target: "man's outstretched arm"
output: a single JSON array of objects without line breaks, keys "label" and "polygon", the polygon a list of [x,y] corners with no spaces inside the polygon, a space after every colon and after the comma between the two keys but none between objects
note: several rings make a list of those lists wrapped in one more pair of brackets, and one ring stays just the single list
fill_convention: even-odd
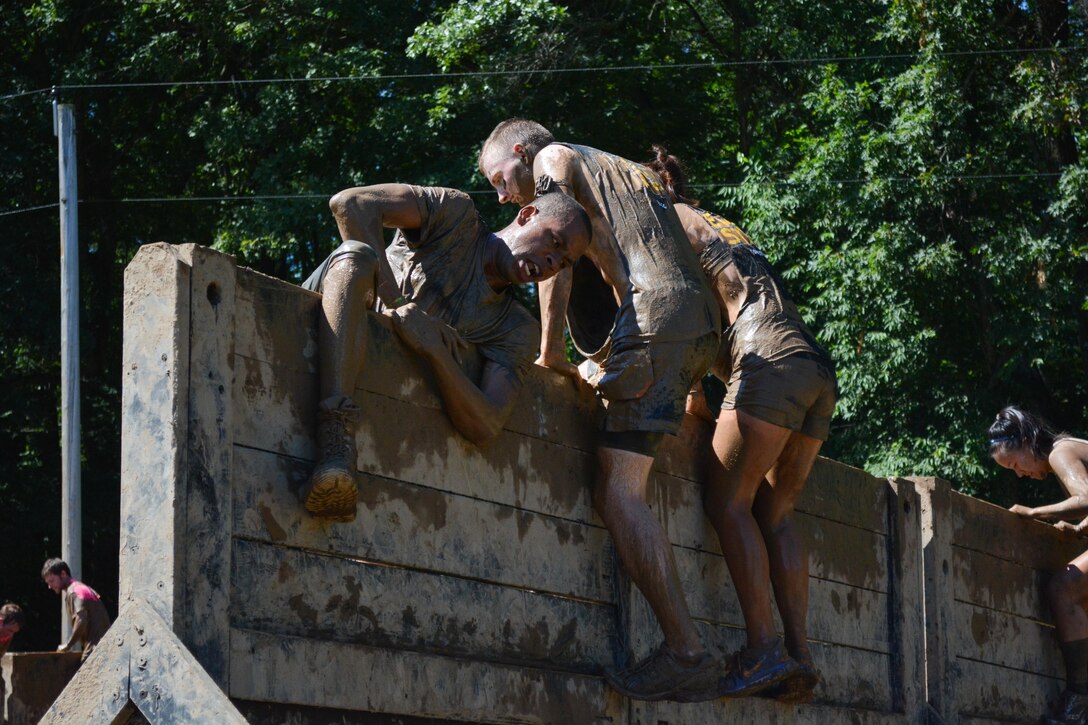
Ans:
[{"label": "man's outstretched arm", "polygon": [[430,363],[435,373],[447,411],[455,427],[467,439],[477,445],[482,445],[498,435],[513,409],[521,385],[507,368],[492,361],[486,361],[479,387],[467,377],[460,365],[460,355],[468,346],[452,328],[410,303],[387,313],[392,320],[398,336],[412,349]]},{"label": "man's outstretched arm", "polygon": [[536,364],[553,369],[571,377],[581,377],[576,367],[567,359],[564,333],[566,324],[565,316],[573,281],[573,273],[571,267],[562,270],[550,279],[538,282],[538,293],[541,317],[541,349]]},{"label": "man's outstretched arm", "polygon": [[71,651],[77,642],[83,641],[89,627],[88,622],[89,616],[85,608],[77,609],[73,618],[71,634],[67,642],[58,647],[58,651],[63,652]]},{"label": "man's outstretched arm", "polygon": [[[565,268],[553,277],[538,283],[538,294],[540,306],[542,334],[540,355],[536,364],[554,369],[576,379],[581,379],[577,367],[567,360],[564,333],[566,326],[565,316],[573,282],[573,268]],[[573,188],[577,161],[572,151],[564,146],[552,145],[542,150],[533,161],[533,174],[538,186],[537,192],[553,193],[557,191],[574,197]]]},{"label": "man's outstretched arm", "polygon": [[384,228],[417,229],[424,223],[416,195],[409,185],[401,184],[379,184],[370,186],[349,188],[339,192],[330,199],[329,205],[337,224],[341,237],[344,241],[355,240],[368,244],[378,252],[379,280],[377,294],[387,306],[393,307],[399,294],[397,284],[385,253]]}]

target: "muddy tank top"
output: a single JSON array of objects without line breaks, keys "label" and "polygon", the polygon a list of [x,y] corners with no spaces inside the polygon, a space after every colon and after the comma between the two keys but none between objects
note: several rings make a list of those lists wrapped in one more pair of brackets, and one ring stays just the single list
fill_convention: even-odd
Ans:
[{"label": "muddy tank top", "polygon": [[688,341],[720,329],[719,309],[659,177],[643,165],[583,145],[561,144],[581,156],[589,186],[590,199],[577,198],[597,224],[602,220],[612,229],[628,280],[618,305],[609,287],[591,261],[584,258],[575,266],[574,281],[567,312],[568,326],[577,349],[597,362],[607,356],[608,349],[620,342],[635,340]]},{"label": "muddy tank top", "polygon": [[718,234],[720,238],[711,242],[700,255],[700,261],[708,278],[716,283],[718,277],[730,264],[735,265],[746,291],[745,300],[734,323],[725,330],[714,372],[728,381],[728,371],[782,359],[790,355],[800,354],[816,360],[834,374],[834,366],[829,356],[803,321],[794,303],[786,291],[783,282],[766,257],[736,225],[713,213],[696,209]]}]

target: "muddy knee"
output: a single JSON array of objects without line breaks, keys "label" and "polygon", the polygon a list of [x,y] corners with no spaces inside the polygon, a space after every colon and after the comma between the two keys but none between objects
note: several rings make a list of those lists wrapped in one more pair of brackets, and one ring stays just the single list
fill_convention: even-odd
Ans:
[{"label": "muddy knee", "polygon": [[339,285],[353,288],[354,292],[366,293],[368,308],[373,302],[379,267],[378,253],[369,245],[359,241],[349,240],[342,243],[334,253],[334,259],[327,272],[325,284],[326,289],[330,287],[330,283],[334,281]]}]

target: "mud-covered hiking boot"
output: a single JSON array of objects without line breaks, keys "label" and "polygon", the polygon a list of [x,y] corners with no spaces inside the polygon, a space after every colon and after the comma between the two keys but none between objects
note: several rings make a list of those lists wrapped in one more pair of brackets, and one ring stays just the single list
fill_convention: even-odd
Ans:
[{"label": "mud-covered hiking boot", "polygon": [[718,662],[708,653],[703,653],[696,661],[689,663],[681,661],[666,644],[662,643],[653,653],[626,670],[605,669],[604,678],[614,689],[632,699],[645,700],[674,700],[689,702],[716,698],[720,674]]},{"label": "mud-covered hiking boot", "polygon": [[762,697],[772,698],[780,702],[788,704],[804,704],[812,702],[814,690],[819,683],[821,678],[818,671],[810,664],[799,662],[799,667],[792,675],[777,684],[773,685],[758,693]]},{"label": "mud-covered hiking boot", "polygon": [[745,648],[735,653],[729,660],[726,666],[719,690],[719,697],[741,697],[756,694],[793,676],[802,666],[787,654],[783,643],[780,639],[775,645],[761,652]]},{"label": "mud-covered hiking boot", "polygon": [[1080,694],[1065,690],[1049,712],[1042,719],[1043,725],[1079,725],[1088,721],[1088,695]]},{"label": "mud-covered hiking boot", "polygon": [[314,515],[335,522],[350,522],[355,519],[357,502],[355,429],[360,410],[349,400],[334,408],[327,408],[323,401],[319,414],[318,430],[319,458],[304,491],[303,497],[305,508]]}]

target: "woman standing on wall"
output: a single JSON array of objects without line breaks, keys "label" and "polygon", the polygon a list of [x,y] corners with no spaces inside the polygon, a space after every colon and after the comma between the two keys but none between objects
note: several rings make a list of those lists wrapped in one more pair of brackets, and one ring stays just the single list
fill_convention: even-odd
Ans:
[{"label": "woman standing on wall", "polygon": [[[1053,431],[1044,421],[1026,411],[1010,406],[1001,410],[988,430],[989,453],[998,465],[1013,471],[1019,476],[1041,480],[1051,473],[1057,477],[1068,497],[1060,502],[1040,507],[1029,507],[1018,504],[1011,507],[1013,513],[1033,519],[1056,522],[1057,528],[1082,533],[1088,530],[1088,441]],[[1066,670],[1066,688],[1056,706],[1043,718],[1045,723],[1083,723],[1088,715],[1088,551],[1071,561],[1051,578],[1046,589],[1048,603],[1053,614]]]}]

